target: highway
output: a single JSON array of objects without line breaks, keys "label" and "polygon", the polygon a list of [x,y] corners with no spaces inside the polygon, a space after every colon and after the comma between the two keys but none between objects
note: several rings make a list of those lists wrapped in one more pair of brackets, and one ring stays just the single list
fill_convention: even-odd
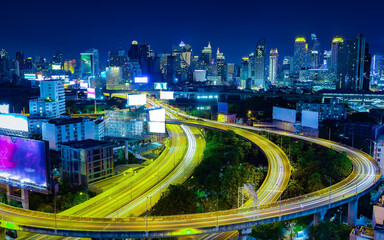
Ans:
[{"label": "highway", "polygon": [[[368,155],[358,150],[333,142],[322,139],[311,138],[279,131],[252,128],[230,124],[220,124],[214,121],[207,121],[187,120],[178,123],[202,127],[213,126],[242,128],[245,130],[238,130],[238,133],[244,132],[249,138],[251,133],[244,129],[266,131],[273,133],[281,134],[311,142],[340,151],[346,152],[353,164],[353,171],[351,175],[342,181],[332,186],[332,196],[329,188],[295,198],[273,203],[264,204],[260,206],[260,210],[256,212],[253,207],[198,214],[179,215],[173,216],[151,217],[107,218],[95,218],[57,215],[57,234],[61,235],[82,237],[93,236],[121,238],[160,237],[170,237],[201,234],[208,234],[249,228],[254,225],[289,219],[304,215],[310,214],[343,204],[356,196],[370,191],[380,178],[380,171],[376,162]],[[54,234],[55,227],[52,214],[40,213],[14,208],[7,206],[2,212],[3,220],[2,224],[10,228],[20,228],[26,231],[39,232]],[[266,191],[266,198],[275,200],[270,191]]]}]

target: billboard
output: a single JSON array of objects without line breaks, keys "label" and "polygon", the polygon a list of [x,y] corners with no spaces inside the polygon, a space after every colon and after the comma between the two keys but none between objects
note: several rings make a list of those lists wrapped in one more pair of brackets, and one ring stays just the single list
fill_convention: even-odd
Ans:
[{"label": "billboard", "polygon": [[167,90],[167,83],[165,82],[155,82],[154,85],[154,89],[157,90]]},{"label": "billboard", "polygon": [[303,110],[302,112],[302,116],[301,120],[302,124],[302,127],[308,127],[316,129],[318,129],[319,125],[319,114],[318,112],[310,111]]},{"label": "billboard", "polygon": [[8,184],[12,186],[39,190],[42,191],[47,191],[47,162],[46,145],[44,141],[40,141],[28,139],[18,138],[0,135],[0,182]]},{"label": "billboard", "polygon": [[0,104],[0,113],[3,113],[8,114],[9,112],[9,104]]},{"label": "billboard", "polygon": [[160,99],[167,100],[173,100],[174,98],[174,92],[172,91],[160,91]]},{"label": "billboard", "polygon": [[134,83],[148,83],[148,77],[135,77],[134,79]]},{"label": "billboard", "polygon": [[80,82],[80,89],[87,89],[88,87],[88,83],[86,82]]},{"label": "billboard", "polygon": [[87,98],[90,99],[96,99],[96,97],[95,88],[87,88]]},{"label": "billboard", "polygon": [[165,120],[165,109],[161,108],[161,109],[150,110],[149,113],[149,121],[151,121],[164,122]]},{"label": "billboard", "polygon": [[27,79],[36,79],[36,74],[26,73],[24,73],[24,78]]},{"label": "billboard", "polygon": [[146,95],[144,94],[129,94],[127,97],[128,101],[126,102],[128,102],[128,106],[138,106],[145,105],[146,103]]},{"label": "billboard", "polygon": [[228,114],[228,103],[224,102],[218,102],[218,112],[221,113]]},{"label": "billboard", "polygon": [[52,64],[52,70],[61,70],[61,64]]},{"label": "billboard", "polygon": [[295,123],[296,121],[296,110],[289,109],[277,107],[273,107],[273,119],[276,120],[284,121],[292,123]]},{"label": "billboard", "polygon": [[151,122],[147,123],[149,124],[149,131],[152,133],[165,133],[165,122]]},{"label": "billboard", "polygon": [[0,129],[7,129],[11,130],[28,132],[28,120],[26,116],[13,114],[0,114]]},{"label": "billboard", "polygon": [[90,75],[92,72],[92,65],[91,56],[90,54],[82,53],[81,56],[81,70],[82,74],[85,74]]}]

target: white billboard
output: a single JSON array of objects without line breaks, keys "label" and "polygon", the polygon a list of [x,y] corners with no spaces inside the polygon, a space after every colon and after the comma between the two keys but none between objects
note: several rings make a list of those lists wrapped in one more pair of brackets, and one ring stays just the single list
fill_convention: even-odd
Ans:
[{"label": "white billboard", "polygon": [[163,122],[165,121],[165,109],[161,108],[161,109],[150,110],[149,113],[149,119],[150,121]]},{"label": "white billboard", "polygon": [[302,122],[302,127],[308,127],[316,129],[318,129],[319,125],[319,114],[318,112],[310,111],[303,110],[302,113],[301,124]]},{"label": "white billboard", "polygon": [[149,122],[149,131],[152,133],[165,133],[165,122]]},{"label": "white billboard", "polygon": [[167,100],[173,100],[174,98],[174,92],[172,91],[160,91],[160,99]]},{"label": "white billboard", "polygon": [[134,79],[134,83],[148,83],[148,77],[135,77]]},{"label": "white billboard", "polygon": [[0,128],[13,130],[22,131],[28,132],[28,120],[26,116],[13,114],[0,114]]},{"label": "white billboard", "polygon": [[296,110],[289,109],[277,107],[273,107],[273,119],[276,120],[284,121],[292,123],[295,123],[296,121]]},{"label": "white billboard", "polygon": [[87,89],[88,87],[88,83],[86,82],[80,82],[80,89]]},{"label": "white billboard", "polygon": [[3,104],[1,105],[0,103],[0,113],[4,113],[8,114],[9,112],[9,104]]},{"label": "white billboard", "polygon": [[167,83],[165,82],[155,82],[154,85],[154,89],[157,90],[166,90],[167,88]]},{"label": "white billboard", "polygon": [[90,99],[96,99],[96,97],[95,88],[87,88],[87,98]]},{"label": "white billboard", "polygon": [[144,94],[129,94],[127,97],[128,101],[126,102],[128,102],[128,106],[141,106],[146,104],[146,95]]}]

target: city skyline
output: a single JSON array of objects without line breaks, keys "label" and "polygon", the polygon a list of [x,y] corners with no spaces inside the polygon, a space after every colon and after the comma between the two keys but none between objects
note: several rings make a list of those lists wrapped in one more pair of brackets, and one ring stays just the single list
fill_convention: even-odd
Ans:
[{"label": "city skyline", "polygon": [[[65,57],[69,59],[79,59],[79,53],[89,48],[99,49],[101,61],[105,62],[108,52],[121,48],[128,51],[131,41],[136,40],[140,43],[149,42],[152,48],[159,54],[171,51],[173,45],[177,45],[182,41],[193,46],[193,55],[200,55],[204,46],[211,42],[212,49],[220,48],[226,57],[227,62],[239,63],[242,57],[254,52],[256,41],[266,37],[267,52],[272,48],[277,48],[282,61],[284,56],[293,56],[294,40],[296,36],[304,35],[309,43],[311,33],[316,33],[323,50],[330,50],[333,36],[341,36],[347,39],[354,39],[359,33],[363,33],[370,45],[371,53],[383,52],[384,38],[376,29],[380,28],[379,14],[375,14],[376,8],[364,4],[360,1],[347,1],[336,2],[326,1],[312,10],[306,8],[306,4],[302,1],[292,4],[276,2],[270,3],[253,3],[249,1],[243,1],[236,5],[211,1],[207,3],[199,2],[187,7],[182,7],[175,2],[169,1],[162,4],[150,2],[145,5],[137,2],[131,3],[126,3],[115,1],[105,5],[84,1],[76,5],[59,6],[44,0],[37,3],[28,3],[18,6],[11,2],[5,3],[5,10],[0,19],[8,23],[3,27],[1,45],[13,58],[15,52],[22,51],[28,56],[43,56],[48,58],[58,51],[62,51]],[[358,18],[348,13],[358,11],[371,13],[369,18]],[[255,13],[250,10],[256,7],[266,10]],[[134,11],[140,8],[144,11]],[[146,6],[153,6],[149,10]],[[377,7],[382,4],[376,3]]]}]

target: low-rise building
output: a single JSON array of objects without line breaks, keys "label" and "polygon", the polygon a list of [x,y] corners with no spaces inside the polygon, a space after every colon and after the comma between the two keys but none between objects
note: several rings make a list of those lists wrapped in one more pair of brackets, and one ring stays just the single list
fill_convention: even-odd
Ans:
[{"label": "low-rise building", "polygon": [[296,105],[296,109],[298,112],[302,112],[302,110],[318,112],[319,114],[319,120],[320,122],[326,120],[345,120],[347,115],[347,111],[345,106],[342,104],[335,103],[335,102],[327,104],[328,103],[310,103],[298,102]]},{"label": "low-rise building", "polygon": [[114,175],[113,168],[114,167],[113,160],[113,143],[89,139],[80,141],[74,141],[60,144],[60,157],[62,165],[61,170],[62,177],[67,181],[74,185],[86,187],[91,183]]},{"label": "low-rise building", "polygon": [[49,146],[51,150],[60,150],[57,143],[63,143],[73,141],[79,141],[87,139],[91,139],[100,140],[104,138],[104,131],[103,120],[93,120],[87,117],[83,118],[60,118],[52,119],[46,122],[42,122],[42,139],[49,142]]}]

